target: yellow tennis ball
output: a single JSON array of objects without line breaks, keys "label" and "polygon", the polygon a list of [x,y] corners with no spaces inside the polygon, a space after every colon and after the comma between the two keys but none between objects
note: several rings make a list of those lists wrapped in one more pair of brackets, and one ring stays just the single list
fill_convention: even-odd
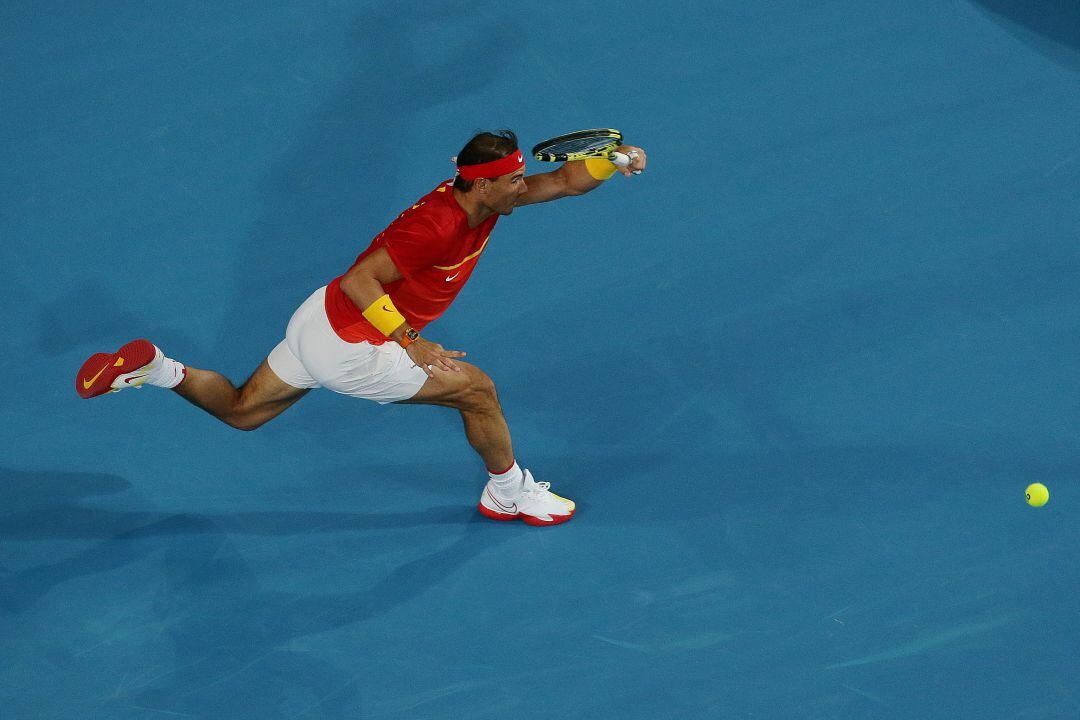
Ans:
[{"label": "yellow tennis ball", "polygon": [[1049,499],[1049,492],[1046,486],[1040,483],[1033,483],[1026,488],[1026,499],[1028,504],[1034,507],[1040,507],[1046,504]]}]

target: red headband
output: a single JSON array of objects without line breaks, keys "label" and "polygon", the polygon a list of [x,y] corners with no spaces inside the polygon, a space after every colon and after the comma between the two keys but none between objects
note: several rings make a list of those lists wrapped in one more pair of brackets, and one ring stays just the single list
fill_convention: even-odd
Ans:
[{"label": "red headband", "polygon": [[471,181],[481,178],[493,178],[512,173],[525,167],[525,162],[522,152],[518,150],[502,158],[484,163],[471,165],[457,165],[458,175],[464,180]]}]

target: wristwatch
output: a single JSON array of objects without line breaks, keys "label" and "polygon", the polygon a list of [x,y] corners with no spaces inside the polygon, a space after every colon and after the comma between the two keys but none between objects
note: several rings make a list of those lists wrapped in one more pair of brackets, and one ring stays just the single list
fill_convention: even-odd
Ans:
[{"label": "wristwatch", "polygon": [[398,341],[401,347],[404,348],[419,338],[419,333],[414,329],[410,328],[403,334],[402,338]]}]

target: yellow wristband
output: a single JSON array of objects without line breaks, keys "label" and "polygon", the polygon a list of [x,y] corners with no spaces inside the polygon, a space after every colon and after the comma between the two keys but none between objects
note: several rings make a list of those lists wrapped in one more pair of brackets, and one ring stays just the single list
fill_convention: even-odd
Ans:
[{"label": "yellow wristband", "polygon": [[584,162],[589,173],[594,179],[602,181],[609,179],[617,170],[616,166],[609,160],[600,158],[586,158]]},{"label": "yellow wristband", "polygon": [[393,331],[402,325],[406,321],[404,317],[395,307],[388,294],[384,294],[363,311],[364,317],[383,334],[389,337]]}]

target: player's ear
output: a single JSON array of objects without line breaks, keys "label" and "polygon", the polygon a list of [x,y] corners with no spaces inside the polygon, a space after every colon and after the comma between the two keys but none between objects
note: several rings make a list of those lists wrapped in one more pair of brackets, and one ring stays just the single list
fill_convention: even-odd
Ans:
[{"label": "player's ear", "polygon": [[489,180],[486,178],[478,178],[474,183],[474,187],[478,189],[481,194],[486,194],[488,190],[489,186]]}]

